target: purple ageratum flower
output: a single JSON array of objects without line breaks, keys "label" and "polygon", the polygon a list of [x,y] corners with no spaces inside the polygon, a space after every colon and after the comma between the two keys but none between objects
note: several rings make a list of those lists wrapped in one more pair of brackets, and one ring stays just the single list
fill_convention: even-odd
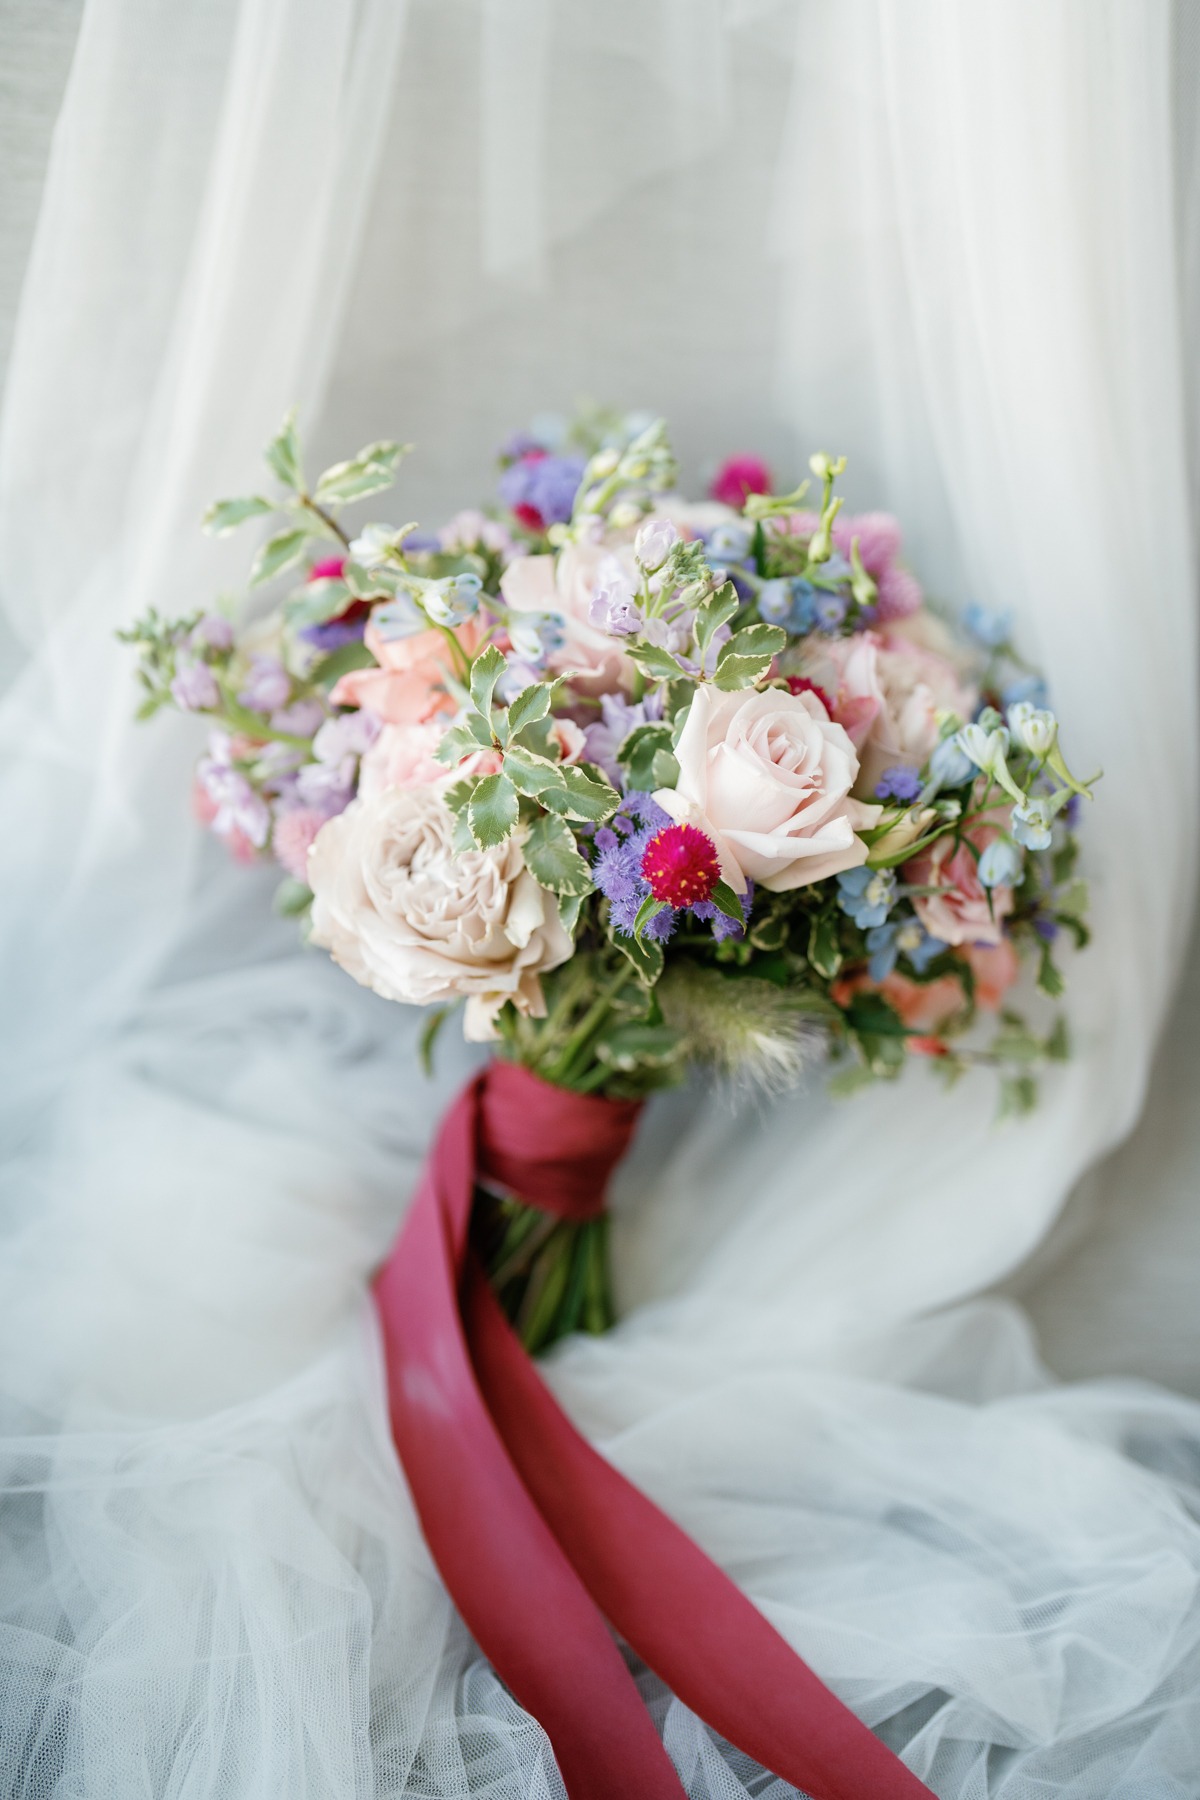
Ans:
[{"label": "purple ageratum flower", "polygon": [[601,719],[588,725],[584,729],[588,760],[600,767],[616,786],[623,786],[624,774],[616,759],[616,753],[623,741],[637,725],[661,722],[663,709],[663,697],[660,689],[648,695],[641,702],[629,703],[621,694],[606,694],[599,697]]},{"label": "purple ageratum flower", "polygon": [[220,693],[214,674],[204,663],[181,660],[177,662],[176,673],[170,684],[170,692],[177,706],[186,711],[200,711],[216,708],[220,702]]},{"label": "purple ageratum flower", "polygon": [[260,654],[252,658],[248,675],[238,697],[242,704],[256,711],[269,714],[286,705],[291,695],[291,680],[279,659],[273,656]]},{"label": "purple ageratum flower", "polygon": [[875,786],[875,799],[882,801],[893,800],[904,803],[915,801],[921,792],[922,783],[918,772],[907,765],[897,765],[887,768]]},{"label": "purple ageratum flower", "polygon": [[535,515],[543,528],[551,524],[569,521],[585,465],[584,459],[576,456],[557,456],[531,451],[503,471],[498,486],[501,499],[524,522],[533,524]]},{"label": "purple ageratum flower", "polygon": [[326,654],[362,640],[371,610],[365,606],[360,609],[353,607],[340,617],[323,623],[302,628],[297,634],[301,639]]},{"label": "purple ageratum flower", "polygon": [[[639,910],[652,891],[642,872],[642,862],[651,840],[674,823],[648,794],[630,793],[608,826],[596,831],[593,842],[597,852],[592,871],[598,889],[608,898],[613,927],[630,936]],[[665,943],[675,930],[681,910],[712,926],[714,938],[741,937],[745,927],[725,918],[710,900],[680,910],[668,905],[645,926],[643,936]],[[744,919],[748,921],[753,889],[742,898]]]}]

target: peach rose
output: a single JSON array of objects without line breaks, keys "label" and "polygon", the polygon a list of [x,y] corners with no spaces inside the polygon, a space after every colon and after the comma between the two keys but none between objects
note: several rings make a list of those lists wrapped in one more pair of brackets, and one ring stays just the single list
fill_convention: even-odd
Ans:
[{"label": "peach rose", "polygon": [[988,1011],[998,1010],[1005,996],[1018,977],[1020,970],[1019,958],[1010,938],[1004,937],[995,945],[973,944],[967,947],[965,954],[974,975],[975,998],[978,1005]]},{"label": "peach rose", "polygon": [[[928,935],[953,946],[970,945],[998,946],[1004,941],[1002,926],[1013,907],[1013,889],[1000,885],[988,891],[979,880],[975,856],[965,842],[957,845],[949,834],[903,865],[903,880],[913,887],[932,887],[939,891],[914,897],[913,906]],[[979,826],[968,835],[977,850],[982,850],[998,835],[994,827]]]},{"label": "peach rose", "polygon": [[553,673],[578,672],[581,677],[573,684],[583,691],[594,694],[616,691],[631,684],[634,668],[619,641],[590,622],[590,607],[601,567],[614,556],[632,578],[637,576],[631,545],[624,543],[568,543],[558,554],[516,557],[503,572],[500,584],[503,599],[514,612],[550,612],[563,620],[564,640],[562,648],[552,653],[548,665]]},{"label": "peach rose", "polygon": [[[447,639],[441,631],[432,628],[399,638],[384,638],[373,623],[366,628],[365,642],[379,666],[352,671],[339,679],[330,695],[333,704],[367,709],[388,724],[424,723],[440,712],[455,710],[443,685],[445,675],[453,671],[453,658]],[[459,627],[456,634],[469,655],[473,650],[477,635],[473,624]]]},{"label": "peach rose", "polygon": [[816,882],[865,862],[868,849],[855,832],[875,824],[882,808],[863,805],[850,795],[859,768],[854,746],[842,727],[831,721],[821,701],[808,691],[795,696],[777,689],[722,693],[704,684],[696,690],[675,754],[681,771],[675,788],[656,791],[654,799],[678,823],[693,823],[715,843],[724,881],[742,893],[751,879],[771,891],[785,891]]},{"label": "peach rose", "polygon": [[938,711],[955,712],[965,719],[973,714],[975,695],[962,683],[958,670],[947,658],[913,641],[898,631],[866,631],[839,639],[813,634],[801,648],[801,672],[831,696],[834,719],[845,727],[860,755],[860,770],[855,792],[870,797],[886,768],[901,765],[921,769],[939,740]]}]

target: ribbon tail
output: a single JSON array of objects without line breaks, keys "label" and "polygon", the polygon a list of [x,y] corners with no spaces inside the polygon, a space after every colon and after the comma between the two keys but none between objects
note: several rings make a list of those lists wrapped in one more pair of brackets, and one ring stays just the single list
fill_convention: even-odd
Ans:
[{"label": "ribbon tail", "polygon": [[520,1477],[593,1599],[612,1625],[683,1703],[737,1748],[817,1800],[933,1800],[930,1791],[816,1676],[747,1598],[686,1533],[592,1448],[564,1415],[505,1319],[482,1271],[472,1258],[464,1305],[475,1368],[487,1407]]},{"label": "ribbon tail", "polygon": [[476,1083],[466,1090],[447,1115],[401,1235],[376,1284],[395,1441],[431,1553],[467,1626],[519,1703],[537,1718],[548,1734],[571,1800],[685,1800],[684,1791],[608,1628],[515,1470],[481,1395],[469,1354],[458,1297],[475,1177]]}]

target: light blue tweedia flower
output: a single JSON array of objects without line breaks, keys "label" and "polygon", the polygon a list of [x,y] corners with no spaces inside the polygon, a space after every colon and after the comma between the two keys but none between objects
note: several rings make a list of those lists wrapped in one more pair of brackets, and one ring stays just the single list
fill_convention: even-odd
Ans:
[{"label": "light blue tweedia flower", "polygon": [[987,648],[996,649],[1006,644],[1011,636],[1013,620],[1012,612],[990,609],[974,601],[963,610],[962,619],[965,629],[979,644]]},{"label": "light blue tweedia flower", "polygon": [[765,581],[758,593],[758,609],[760,616],[766,623],[788,627],[793,606],[792,584],[782,578]]},{"label": "light blue tweedia flower", "polygon": [[843,872],[837,876],[839,888],[839,906],[862,930],[883,925],[896,897],[896,878],[893,871],[872,869],[865,865]]},{"label": "light blue tweedia flower", "polygon": [[1024,804],[1014,807],[1012,815],[1012,833],[1017,842],[1032,851],[1038,852],[1049,848],[1052,840],[1051,826],[1055,815],[1050,800],[1038,797],[1030,797]]},{"label": "light blue tweedia flower", "polygon": [[1000,836],[987,845],[980,856],[977,868],[978,879],[985,888],[1017,885],[1021,878],[1023,859],[1020,848],[1008,838]]},{"label": "light blue tweedia flower", "polygon": [[750,555],[752,536],[751,528],[740,520],[720,521],[706,535],[706,546],[710,560],[726,565],[744,563]]},{"label": "light blue tweedia flower", "polygon": [[868,969],[871,980],[877,983],[884,981],[894,970],[899,957],[902,953],[918,974],[924,974],[930,962],[947,947],[940,941],[930,936],[915,917],[909,916],[873,928],[866,933],[866,943],[870,956]]},{"label": "light blue tweedia flower", "polygon": [[975,776],[975,765],[963,750],[956,733],[940,741],[931,755],[929,766],[929,780],[935,790],[959,788]]}]

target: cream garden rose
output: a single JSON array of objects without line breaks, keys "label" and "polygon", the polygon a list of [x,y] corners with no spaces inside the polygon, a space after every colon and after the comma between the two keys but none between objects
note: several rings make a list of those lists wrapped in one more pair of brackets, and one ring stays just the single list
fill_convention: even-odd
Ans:
[{"label": "cream garden rose", "polygon": [[308,855],[308,878],[314,894],[311,942],[326,949],[356,981],[388,999],[421,1005],[465,999],[464,1035],[475,1042],[495,1036],[495,1017],[507,1000],[529,1016],[544,1016],[545,1006],[539,976],[570,958],[573,944],[560,920],[554,897],[541,888],[527,869],[516,837],[493,849],[454,852],[454,818],[438,791],[392,788],[357,800],[321,829]]},{"label": "cream garden rose", "polygon": [[797,696],[778,689],[722,693],[704,684],[695,693],[675,755],[681,768],[676,788],[657,791],[653,799],[678,823],[692,823],[708,834],[716,846],[724,880],[741,893],[750,880],[771,891],[785,891],[816,882],[865,862],[868,849],[856,832],[876,824],[882,808],[854,800],[851,791],[858,775],[858,758],[848,732],[831,720],[818,697],[805,691]]}]

